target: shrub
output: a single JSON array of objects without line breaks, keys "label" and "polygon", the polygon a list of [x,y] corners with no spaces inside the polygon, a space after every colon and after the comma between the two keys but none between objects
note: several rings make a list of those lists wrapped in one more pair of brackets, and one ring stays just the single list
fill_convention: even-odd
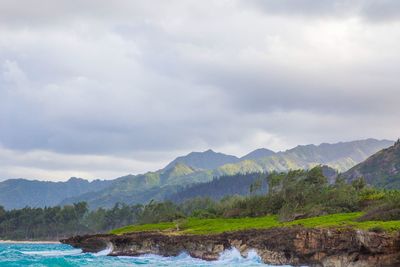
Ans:
[{"label": "shrub", "polygon": [[368,230],[372,232],[378,233],[382,233],[385,232],[385,229],[379,226],[375,226],[368,229]]}]

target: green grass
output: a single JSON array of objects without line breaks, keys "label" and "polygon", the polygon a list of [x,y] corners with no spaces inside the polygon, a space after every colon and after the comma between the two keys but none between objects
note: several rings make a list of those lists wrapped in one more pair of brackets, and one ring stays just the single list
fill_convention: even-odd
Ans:
[{"label": "green grass", "polygon": [[282,223],[278,221],[277,216],[270,216],[251,218],[225,219],[226,218],[210,219],[204,219],[190,218],[179,224],[180,231],[177,232],[175,223],[166,223],[139,225],[132,225],[110,231],[114,234],[120,234],[143,231],[160,231],[171,232],[186,234],[216,234],[224,232],[251,229],[266,229],[278,227],[302,226],[308,228],[338,228],[351,227],[356,229],[369,230],[375,228],[379,228],[386,231],[391,232],[400,230],[400,221],[388,221],[384,222],[380,221],[374,221],[360,222],[354,221],[364,213],[359,212],[353,213],[342,213],[297,220],[290,222]]},{"label": "green grass", "polygon": [[181,228],[183,233],[192,234],[204,234],[219,233],[231,231],[235,231],[249,229],[257,229],[277,227],[280,226],[276,216],[267,216],[265,217],[249,218],[227,219],[222,218],[214,219],[203,219],[189,218],[186,223],[183,224]]},{"label": "green grass", "polygon": [[116,229],[112,230],[110,233],[119,235],[120,234],[128,233],[132,232],[151,231],[161,231],[173,229],[175,226],[175,224],[171,222],[166,222],[168,223],[149,224],[139,225],[131,225]]},{"label": "green grass", "polygon": [[354,221],[364,213],[358,212],[352,213],[341,213],[321,216],[297,220],[285,223],[283,223],[283,226],[291,226],[298,225],[309,228],[320,228],[349,226],[351,224],[358,223]]}]

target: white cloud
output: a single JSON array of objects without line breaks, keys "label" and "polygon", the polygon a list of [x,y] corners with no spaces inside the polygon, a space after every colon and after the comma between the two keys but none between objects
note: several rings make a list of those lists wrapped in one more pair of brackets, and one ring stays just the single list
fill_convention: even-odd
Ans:
[{"label": "white cloud", "polygon": [[[51,180],[64,180],[69,177],[84,177],[88,179],[107,179],[114,178],[131,173],[141,173],[150,170],[155,170],[160,167],[160,162],[148,159],[135,159],[135,155],[124,155],[126,157],[109,155],[79,155],[63,154],[39,150],[34,150],[26,152],[12,150],[0,147],[0,177],[5,178],[10,178],[21,177],[21,173],[27,175],[23,178]],[[161,160],[161,163],[166,164],[168,163]]]}]

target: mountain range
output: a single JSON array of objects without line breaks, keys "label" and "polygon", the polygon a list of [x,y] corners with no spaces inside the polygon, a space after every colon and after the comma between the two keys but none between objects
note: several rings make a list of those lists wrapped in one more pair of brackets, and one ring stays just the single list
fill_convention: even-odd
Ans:
[{"label": "mountain range", "polygon": [[290,169],[307,169],[320,164],[329,166],[341,172],[348,170],[377,152],[392,145],[393,141],[385,140],[367,139],[356,141],[335,143],[337,144],[303,145],[281,152],[276,152],[263,148],[251,152],[241,158],[208,150],[204,152],[192,152],[185,156],[178,157],[161,170],[150,172],[144,174],[123,176],[113,180],[105,181],[98,180],[91,182],[75,178],[63,183],[32,181],[21,179],[7,180],[0,183],[0,204],[8,209],[24,207],[28,205],[38,207],[72,203],[85,200],[91,208],[104,207],[109,207],[118,202],[131,203],[145,203],[151,200],[163,200],[165,196],[174,194],[191,185],[209,182],[216,177],[250,173],[263,173],[273,171],[286,171]]}]

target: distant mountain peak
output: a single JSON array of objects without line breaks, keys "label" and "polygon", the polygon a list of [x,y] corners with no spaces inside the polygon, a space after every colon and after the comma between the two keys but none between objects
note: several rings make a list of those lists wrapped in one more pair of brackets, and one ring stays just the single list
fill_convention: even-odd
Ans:
[{"label": "distant mountain peak", "polygon": [[260,148],[251,152],[240,158],[242,160],[253,160],[261,158],[268,157],[275,154],[275,152],[269,149],[264,148]]},{"label": "distant mountain peak", "polygon": [[71,177],[66,181],[69,182],[81,182],[85,181],[88,182],[88,180],[81,178],[75,177]]},{"label": "distant mountain peak", "polygon": [[192,152],[186,155],[177,158],[167,165],[164,169],[169,169],[174,167],[178,163],[182,163],[192,168],[197,169],[206,169],[210,170],[215,169],[225,164],[238,162],[239,160],[237,157],[213,151],[211,148],[203,152]]}]

